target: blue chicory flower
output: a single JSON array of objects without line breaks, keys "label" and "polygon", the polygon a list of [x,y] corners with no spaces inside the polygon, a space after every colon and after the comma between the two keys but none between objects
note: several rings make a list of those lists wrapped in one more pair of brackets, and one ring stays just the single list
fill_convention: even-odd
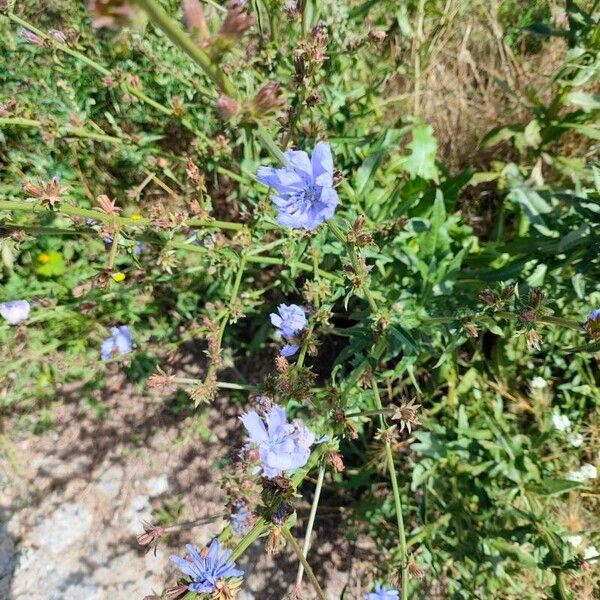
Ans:
[{"label": "blue chicory flower", "polygon": [[255,411],[251,411],[241,416],[240,418],[249,435],[251,441],[258,449],[263,475],[268,478],[273,478],[283,473],[288,473],[305,465],[309,458],[311,445],[315,443],[315,438],[311,431],[300,421],[296,420],[292,423],[288,423],[284,407],[274,405],[266,415],[266,425]]},{"label": "blue chicory flower", "polygon": [[399,592],[392,588],[387,588],[382,585],[377,584],[375,587],[374,591],[369,593],[365,596],[364,600],[398,600],[399,596]]},{"label": "blue chicory flower", "polygon": [[103,341],[101,347],[101,354],[102,360],[106,360],[117,351],[122,355],[130,353],[132,350],[132,337],[128,326],[113,327],[111,329],[111,336]]},{"label": "blue chicory flower", "polygon": [[229,520],[233,531],[236,536],[242,536],[250,529],[252,520],[252,513],[248,509],[245,503],[241,500],[237,500],[234,504],[235,511],[230,515]]},{"label": "blue chicory flower", "polygon": [[311,159],[305,151],[286,151],[284,155],[288,164],[282,168],[260,167],[257,172],[257,180],[277,191],[270,197],[278,212],[277,220],[279,224],[296,229],[313,230],[321,224],[332,217],[339,202],[337,193],[333,187],[333,161],[330,146],[325,142],[320,142],[315,146]]},{"label": "blue chicory flower", "polygon": [[229,577],[237,577],[243,575],[243,571],[236,568],[235,562],[229,561],[232,551],[228,550],[221,552],[219,541],[215,538],[210,544],[206,552],[201,555],[193,545],[187,545],[186,547],[192,560],[190,561],[173,554],[170,559],[183,573],[191,578],[192,582],[188,584],[188,590],[200,593],[208,593],[216,591],[218,582]]},{"label": "blue chicory flower", "polygon": [[11,325],[16,325],[21,323],[29,317],[31,306],[29,302],[24,300],[14,300],[0,303],[0,315]]},{"label": "blue chicory flower", "polygon": [[272,325],[276,327],[278,337],[282,338],[291,343],[284,345],[280,352],[281,356],[288,357],[293,355],[299,350],[300,346],[294,343],[299,333],[306,327],[308,323],[305,312],[300,306],[292,304],[292,305],[281,304],[278,308],[278,313],[271,313],[270,318]]},{"label": "blue chicory flower", "polygon": [[595,338],[600,338],[600,309],[595,309],[589,313],[587,321],[584,325],[584,329],[591,335]]}]

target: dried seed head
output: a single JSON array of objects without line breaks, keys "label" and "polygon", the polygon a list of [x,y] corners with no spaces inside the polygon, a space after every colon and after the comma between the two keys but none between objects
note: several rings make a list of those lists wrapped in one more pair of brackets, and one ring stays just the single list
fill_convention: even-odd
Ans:
[{"label": "dried seed head", "polygon": [[92,26],[98,29],[107,27],[111,28],[125,26],[131,23],[137,15],[137,8],[128,0],[90,0],[88,7],[89,12],[92,14],[93,18]]},{"label": "dried seed head", "polygon": [[484,291],[479,294],[479,299],[486,303],[486,304],[490,306],[494,306],[496,304],[497,300],[496,296],[492,290],[490,289],[485,289]]},{"label": "dried seed head", "polygon": [[120,208],[116,207],[116,199],[111,201],[107,195],[103,194],[97,197],[97,202],[101,211],[108,215],[116,215],[120,212]]},{"label": "dried seed head", "polygon": [[161,537],[165,535],[165,529],[161,527],[153,525],[145,521],[143,523],[144,533],[137,536],[137,540],[138,544],[144,547],[147,554],[150,550],[154,550],[155,556],[158,543]]},{"label": "dried seed head", "polygon": [[147,384],[148,388],[153,389],[158,389],[163,390],[174,387],[176,384],[175,379],[175,375],[170,375],[166,373],[159,369],[157,373],[154,374],[148,379]]},{"label": "dried seed head", "polygon": [[418,412],[422,405],[416,403],[416,399],[412,397],[412,399],[400,405],[394,413],[391,420],[399,421],[400,427],[400,433],[406,428],[410,435],[413,426],[419,425],[420,423],[418,419]]},{"label": "dried seed head", "polygon": [[542,339],[535,329],[531,329],[527,331],[526,338],[527,347],[529,351],[537,350],[541,350]]},{"label": "dried seed head", "polygon": [[423,570],[414,560],[411,555],[408,565],[408,569],[410,573],[413,577],[419,581],[423,581],[425,574]]},{"label": "dried seed head", "polygon": [[327,452],[327,460],[334,470],[339,473],[344,471],[345,466],[341,455],[337,452],[331,450]]}]

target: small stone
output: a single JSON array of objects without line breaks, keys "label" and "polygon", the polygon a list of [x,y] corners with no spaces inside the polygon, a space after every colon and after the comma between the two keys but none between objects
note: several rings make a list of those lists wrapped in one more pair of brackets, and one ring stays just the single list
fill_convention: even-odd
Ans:
[{"label": "small stone", "polygon": [[53,553],[61,552],[70,545],[85,536],[92,523],[93,518],[90,510],[87,506],[77,503],[69,503],[60,507],[49,516],[38,521],[34,529],[33,536],[38,542],[40,546]]},{"label": "small stone", "polygon": [[159,496],[167,492],[169,488],[168,478],[166,474],[155,477],[149,478],[146,483],[146,488],[148,493],[151,498]]},{"label": "small stone", "polygon": [[103,472],[97,482],[97,486],[100,491],[110,498],[115,498],[118,494],[122,485],[124,473],[123,468],[118,465],[113,465]]}]

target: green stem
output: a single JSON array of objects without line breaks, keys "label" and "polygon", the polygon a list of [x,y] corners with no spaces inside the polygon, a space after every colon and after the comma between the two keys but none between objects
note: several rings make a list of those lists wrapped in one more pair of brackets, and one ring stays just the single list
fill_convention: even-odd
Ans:
[{"label": "green stem", "polygon": [[213,64],[210,58],[187,34],[176,21],[171,18],[155,0],[134,0],[148,15],[155,24],[162,29],[172,42],[189,56],[205,73],[220,90],[231,97],[235,97],[236,93],[236,89],[219,66]]},{"label": "green stem", "polygon": [[[394,499],[402,566],[401,587],[401,596],[402,600],[407,600],[408,596],[408,563],[405,532],[402,507],[396,471],[390,442],[386,436],[385,447],[389,473],[392,484],[392,488]],[[383,411],[383,407],[377,385],[376,377],[372,376],[371,379],[377,410]],[[383,413],[379,415],[381,429],[386,430],[387,426]]]},{"label": "green stem", "polygon": [[312,569],[304,556],[301,548],[287,527],[282,527],[282,532],[287,541],[290,543],[301,564],[305,569],[308,576],[318,596],[322,600],[327,600],[327,599]]},{"label": "green stem", "polygon": [[[241,257],[240,263],[229,300],[228,308],[220,323],[217,339],[217,353],[220,353],[221,346],[223,337],[231,316],[232,311],[237,300],[237,297],[247,260],[245,252]],[[213,356],[207,372],[205,382],[209,382],[212,377],[216,374],[219,362],[216,356]]]},{"label": "green stem", "polygon": [[[310,513],[305,534],[304,541],[302,549],[302,553],[305,558],[307,557],[311,543],[311,538],[317,511],[324,478],[325,470],[324,466],[321,465],[319,469],[317,481]],[[296,581],[296,589],[299,593],[302,584],[302,580],[304,572],[304,566],[301,562],[298,569]]]},{"label": "green stem", "polygon": [[[355,246],[352,242],[348,241],[347,237],[333,220],[328,220],[327,224],[330,230],[346,247],[354,272],[358,274],[361,270],[359,259]],[[378,307],[374,297],[371,292],[367,281],[364,281],[360,289],[361,289],[373,314],[378,311]]]},{"label": "green stem", "polygon": [[[109,215],[97,210],[81,208],[62,203],[53,212],[70,216],[77,216],[96,220],[116,226],[133,227],[147,226],[152,224],[152,220],[144,217],[135,219],[130,217],[123,217],[116,215]],[[41,204],[36,202],[24,201],[0,200],[0,210],[17,211],[27,211],[35,213],[49,213],[48,209]],[[192,227],[202,227],[238,231],[244,229],[244,224],[216,220],[194,219],[190,219],[186,224]]]}]

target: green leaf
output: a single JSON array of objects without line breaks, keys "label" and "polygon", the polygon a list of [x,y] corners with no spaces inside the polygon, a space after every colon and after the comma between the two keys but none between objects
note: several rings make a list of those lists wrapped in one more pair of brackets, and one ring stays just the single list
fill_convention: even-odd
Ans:
[{"label": "green leaf", "polygon": [[413,138],[409,145],[412,152],[404,161],[403,168],[410,173],[412,177],[421,177],[424,179],[438,181],[438,170],[435,161],[438,145],[431,126],[427,125],[418,125],[413,130],[412,134]]},{"label": "green leaf", "polygon": [[586,112],[589,112],[600,109],[600,94],[591,94],[583,92],[574,92],[569,93],[566,97],[566,102],[572,104],[579,106]]},{"label": "green leaf", "polygon": [[527,486],[527,490],[538,495],[548,496],[555,495],[570,491],[583,485],[579,482],[556,478],[548,478],[543,480],[538,484],[532,484]]}]

